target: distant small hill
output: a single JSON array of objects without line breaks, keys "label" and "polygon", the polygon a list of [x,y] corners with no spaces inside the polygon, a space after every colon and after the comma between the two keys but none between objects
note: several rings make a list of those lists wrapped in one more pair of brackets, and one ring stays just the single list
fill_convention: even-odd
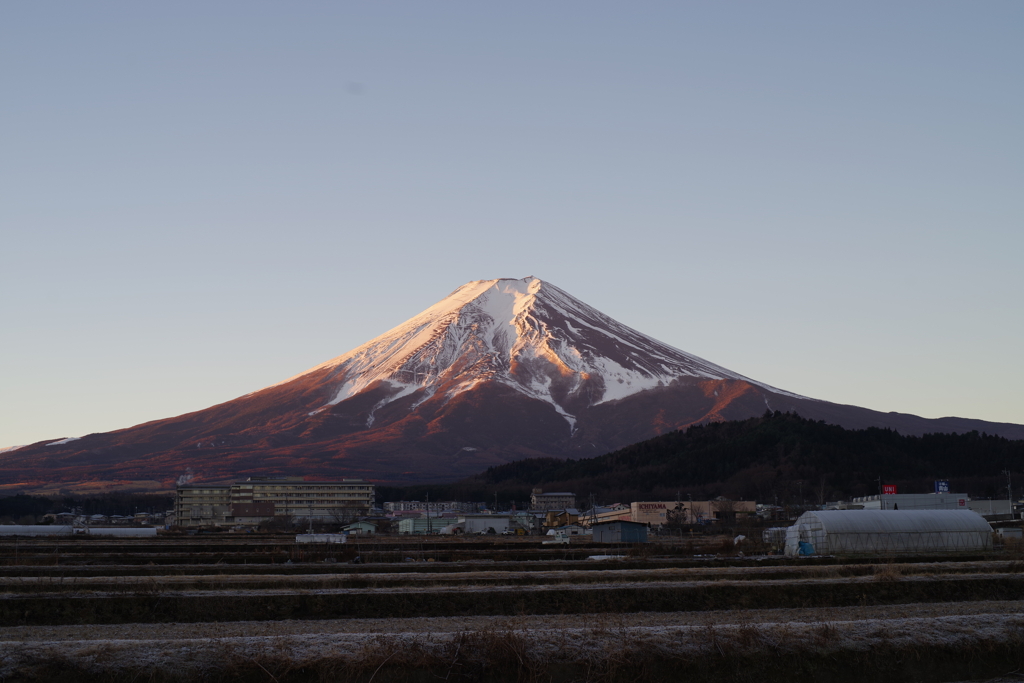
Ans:
[{"label": "distant small hill", "polygon": [[1024,442],[976,432],[906,436],[887,428],[849,429],[803,418],[796,413],[768,412],[759,418],[703,424],[665,434],[595,458],[576,460],[534,458],[496,466],[454,485],[387,490],[380,493],[413,497],[429,492],[434,500],[446,497],[491,501],[495,492],[522,501],[532,487],[576,492],[581,502],[592,493],[599,502],[643,500],[673,500],[676,496],[702,498],[723,495],[731,498],[783,504],[813,503],[878,493],[878,482],[897,485],[900,492],[932,493],[934,479],[949,479],[952,490],[978,497],[1006,498],[1006,479],[1003,470],[1016,474],[1015,497],[1024,489]]}]

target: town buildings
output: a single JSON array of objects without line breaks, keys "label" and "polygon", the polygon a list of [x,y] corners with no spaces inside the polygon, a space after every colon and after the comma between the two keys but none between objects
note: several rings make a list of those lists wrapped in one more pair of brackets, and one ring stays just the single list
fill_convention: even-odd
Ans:
[{"label": "town buildings", "polygon": [[854,498],[851,503],[839,503],[829,506],[841,509],[888,510],[970,510],[990,520],[1002,520],[1013,519],[1012,502],[1006,499],[971,499],[967,493],[938,492],[934,493],[906,494],[902,493],[876,495]]},{"label": "town buildings", "polygon": [[437,514],[450,511],[469,513],[479,512],[482,503],[450,501],[432,501],[428,502],[414,501],[384,502],[383,509],[386,513],[405,512],[417,512]]},{"label": "town buildings", "polygon": [[755,501],[738,501],[723,499],[702,501],[644,501],[632,502],[628,505],[617,505],[591,515],[585,514],[580,517],[581,522],[590,524],[617,521],[628,521],[655,526],[670,524],[687,525],[726,521],[755,515],[757,511]]},{"label": "town buildings", "polygon": [[372,483],[359,479],[345,479],[333,482],[307,481],[301,477],[252,477],[243,481],[217,485],[205,484],[186,484],[178,486],[176,493],[175,514],[178,525],[184,527],[235,525],[256,525],[276,517],[308,519],[312,521],[347,523],[369,514],[374,502],[374,487]]}]

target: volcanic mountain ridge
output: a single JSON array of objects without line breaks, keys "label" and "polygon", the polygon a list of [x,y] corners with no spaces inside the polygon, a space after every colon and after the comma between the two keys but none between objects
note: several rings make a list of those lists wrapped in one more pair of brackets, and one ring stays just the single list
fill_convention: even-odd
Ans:
[{"label": "volcanic mountain ridge", "polygon": [[41,483],[121,480],[170,482],[190,468],[205,481],[259,475],[305,474],[318,478],[360,477],[395,483],[450,481],[501,463],[532,456],[591,457],[694,423],[753,417],[768,409],[787,411],[849,428],[890,427],[906,434],[976,430],[1024,439],[1024,426],[958,418],[928,419],[824,402],[771,387],[669,346],[617,322],[550,283],[529,277],[470,282],[413,318],[352,351],[270,387],[200,411],[103,434],[40,443],[0,453],[0,485],[36,489]]}]

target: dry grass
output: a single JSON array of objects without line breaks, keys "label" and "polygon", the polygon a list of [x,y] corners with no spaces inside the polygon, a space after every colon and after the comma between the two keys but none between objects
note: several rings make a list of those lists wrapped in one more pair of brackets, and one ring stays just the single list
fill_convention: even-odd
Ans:
[{"label": "dry grass", "polygon": [[[605,564],[555,562],[558,556],[513,542],[494,546],[495,557],[517,557],[511,563],[448,565],[432,562],[350,566],[308,562],[264,571],[224,563],[205,574],[185,565],[171,570],[110,565],[66,572],[55,567],[0,575],[0,624],[126,624],[119,628],[139,630],[141,624],[167,623],[167,636],[132,636],[134,640],[29,640],[0,643],[0,680],[87,682],[274,681],[281,683],[462,681],[600,683],[686,679],[774,682],[801,680],[935,681],[989,677],[1024,664],[1024,620],[1013,614],[970,614],[898,618],[905,602],[1019,599],[1023,588],[1024,558],[1005,556],[998,560],[934,562],[849,560],[791,561],[775,558],[752,564],[726,559],[668,564],[651,555],[668,552],[654,543],[635,547],[625,561]],[[317,619],[422,617],[416,631],[398,632],[391,622],[375,635],[360,627],[317,631]],[[425,544],[379,550],[397,560],[414,554],[423,560],[474,552],[479,545],[465,542],[438,553]],[[888,605],[885,619],[836,617],[838,605]],[[708,546],[676,543],[671,552],[726,553],[737,549],[720,537]],[[770,610],[797,606],[813,614],[786,622]],[[302,625],[302,631],[258,631],[266,622]],[[636,612],[673,614],[655,626]],[[288,556],[295,549],[267,546],[267,552]],[[203,636],[187,638],[198,629],[188,622],[202,622]],[[573,558],[600,551],[572,548]],[[753,621],[746,610],[757,608],[762,616]],[[521,562],[521,548],[536,562]],[[301,560],[318,558],[303,548]],[[239,620],[228,628],[215,622]]]},{"label": "dry grass", "polygon": [[873,568],[873,576],[876,581],[887,582],[897,581],[902,578],[905,572],[905,567],[902,565],[890,563],[889,564],[875,565]]},{"label": "dry grass", "polygon": [[589,627],[534,631],[518,626],[515,619],[495,628],[447,633],[387,634],[354,639],[349,645],[334,638],[320,642],[238,639],[192,642],[188,646],[111,643],[53,649],[8,648],[0,664],[0,679],[18,681],[161,681],[275,681],[279,683],[405,681],[485,681],[525,683],[616,683],[620,681],[726,680],[788,683],[795,679],[821,680],[944,681],[991,677],[1024,665],[1024,620],[1019,616],[980,615],[969,619],[952,618],[840,622],[743,624],[731,626],[710,624],[672,628],[631,627],[611,616]]}]

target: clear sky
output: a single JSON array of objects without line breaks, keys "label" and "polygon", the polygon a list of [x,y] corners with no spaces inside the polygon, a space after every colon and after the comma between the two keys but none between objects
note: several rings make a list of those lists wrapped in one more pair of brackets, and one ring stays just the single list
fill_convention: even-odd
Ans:
[{"label": "clear sky", "polygon": [[881,410],[1024,423],[1024,3],[1020,2],[455,2],[10,2],[0,3],[0,447],[105,431],[207,407],[268,385],[345,352],[421,311],[468,280],[537,275],[646,334],[763,382],[813,397]]}]

